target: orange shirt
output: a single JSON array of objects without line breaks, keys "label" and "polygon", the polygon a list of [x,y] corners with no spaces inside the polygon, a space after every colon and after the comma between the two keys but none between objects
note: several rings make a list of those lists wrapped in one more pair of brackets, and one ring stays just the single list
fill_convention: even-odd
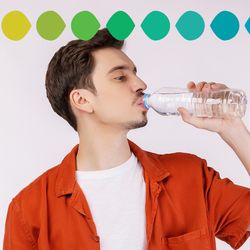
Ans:
[{"label": "orange shirt", "polygon": [[[196,250],[215,250],[215,236],[231,245],[232,248],[237,249],[246,241],[250,234],[247,230],[250,220],[250,189],[235,184],[227,178],[221,179],[218,173],[212,168],[208,166],[206,161],[192,154],[178,152],[170,154],[160,154],[144,151],[128,139],[131,151],[137,156],[143,168],[143,174],[146,185],[146,203],[145,207],[147,240],[147,250],[164,250],[168,249],[179,250],[191,249]],[[75,159],[78,148],[77,144],[60,164],[50,169],[35,180],[14,197],[9,207],[6,221],[3,250],[27,250],[31,249],[48,250],[100,250],[100,240],[88,204],[82,191],[75,178],[76,163]]]}]

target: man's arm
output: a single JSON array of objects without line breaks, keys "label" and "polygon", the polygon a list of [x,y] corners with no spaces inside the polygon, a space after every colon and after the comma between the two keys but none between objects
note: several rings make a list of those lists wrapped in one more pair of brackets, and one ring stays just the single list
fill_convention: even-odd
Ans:
[{"label": "man's arm", "polygon": [[[250,177],[250,133],[245,125],[242,120],[238,120],[237,125],[237,126],[222,132],[223,133],[218,133],[225,142],[231,147],[238,157],[246,169]],[[250,226],[249,224],[247,231],[250,231]]]},{"label": "man's arm", "polygon": [[[250,133],[245,125],[242,121],[243,120],[239,120],[239,122],[236,128],[234,126],[233,128],[223,132],[219,134],[224,141],[231,147],[238,157],[246,169],[250,177]],[[249,224],[247,231],[250,231],[250,226]]]},{"label": "man's arm", "polygon": [[30,233],[29,229],[23,218],[19,204],[18,204],[12,200],[12,201],[9,206],[5,225],[5,230],[3,244],[3,250],[32,250],[37,249],[37,246],[32,237]]},{"label": "man's arm", "polygon": [[238,120],[236,124],[236,127],[233,127],[223,131],[219,134],[224,141],[232,148],[246,169],[250,177],[250,133],[245,125],[242,120]]},{"label": "man's arm", "polygon": [[[180,113],[183,120],[184,121],[198,128],[218,133],[225,142],[232,148],[239,158],[243,164],[247,171],[250,177],[250,134],[247,128],[243,122],[240,117],[227,117],[223,119],[219,118],[204,118],[194,116],[189,114],[189,112],[184,108],[182,107],[177,109]],[[190,82],[186,85],[188,89],[193,92],[199,91],[203,92],[207,92],[215,90],[222,90],[228,88],[225,84],[213,83],[200,82],[196,86],[194,82]]]},{"label": "man's arm", "polygon": [[[180,113],[183,120],[184,121],[198,128],[205,129],[213,132],[217,132],[224,141],[231,147],[238,157],[246,169],[250,177],[250,133],[245,125],[241,119],[242,118],[232,118],[220,119],[212,118],[214,119],[206,118],[201,118],[190,115],[188,111],[182,107],[177,109]],[[210,83],[202,82],[197,84],[197,87],[194,82],[187,83],[187,88],[191,91],[200,91],[205,92],[213,90],[225,89],[228,88],[226,85],[217,83]],[[247,231],[250,231],[250,226],[249,224]]]}]

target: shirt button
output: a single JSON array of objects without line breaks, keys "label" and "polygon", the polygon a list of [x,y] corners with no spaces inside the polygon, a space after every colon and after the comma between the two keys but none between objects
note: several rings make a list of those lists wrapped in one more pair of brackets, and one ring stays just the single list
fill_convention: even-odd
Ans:
[{"label": "shirt button", "polygon": [[94,238],[96,242],[99,242],[100,240],[99,236],[95,236]]}]

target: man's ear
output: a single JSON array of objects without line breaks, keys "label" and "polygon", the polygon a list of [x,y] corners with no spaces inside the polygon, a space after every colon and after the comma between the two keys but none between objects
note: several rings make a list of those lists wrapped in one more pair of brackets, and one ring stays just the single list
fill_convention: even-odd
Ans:
[{"label": "man's ear", "polygon": [[74,89],[70,92],[69,99],[71,104],[75,109],[89,113],[92,113],[93,111],[93,107],[91,101],[93,98],[93,93],[86,89]]}]

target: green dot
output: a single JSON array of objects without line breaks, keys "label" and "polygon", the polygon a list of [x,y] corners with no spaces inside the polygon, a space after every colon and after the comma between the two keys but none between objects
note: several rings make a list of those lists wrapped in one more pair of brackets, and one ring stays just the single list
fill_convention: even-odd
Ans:
[{"label": "green dot", "polygon": [[118,40],[123,40],[127,38],[131,33],[133,30],[135,26],[134,22],[133,21],[128,14],[123,11],[117,11],[117,12],[113,14],[106,25],[107,29],[108,29],[112,36]]},{"label": "green dot", "polygon": [[38,32],[40,36],[47,40],[54,40],[59,37],[65,28],[65,24],[62,18],[54,11],[47,11],[40,15],[37,21],[36,26]]},{"label": "green dot", "polygon": [[232,13],[228,11],[223,11],[216,15],[216,16],[210,25],[215,35],[220,39],[226,41],[224,40],[229,40],[233,38],[238,33],[239,27],[239,22],[236,16]]},{"label": "green dot", "polygon": [[16,11],[12,11],[5,15],[2,21],[2,30],[4,34],[8,39],[16,41],[20,40],[27,34],[31,27],[31,25],[29,21],[25,15],[21,12],[17,10]]},{"label": "green dot", "polygon": [[91,12],[87,11],[83,11],[78,13],[74,16],[74,17],[71,23],[71,28],[75,36],[80,39],[86,41],[91,39],[97,32],[100,27],[100,24],[96,18]]},{"label": "green dot", "polygon": [[187,40],[194,40],[200,37],[204,31],[205,25],[204,21],[200,14],[196,13],[198,12],[191,11],[187,11],[181,16],[176,24],[176,27],[178,31],[183,38]]},{"label": "green dot", "polygon": [[152,12],[148,14],[142,23],[141,26],[144,32],[150,39],[154,40],[158,40],[162,39],[168,34],[170,27],[170,23],[168,17],[163,13],[159,11],[152,11]]}]

